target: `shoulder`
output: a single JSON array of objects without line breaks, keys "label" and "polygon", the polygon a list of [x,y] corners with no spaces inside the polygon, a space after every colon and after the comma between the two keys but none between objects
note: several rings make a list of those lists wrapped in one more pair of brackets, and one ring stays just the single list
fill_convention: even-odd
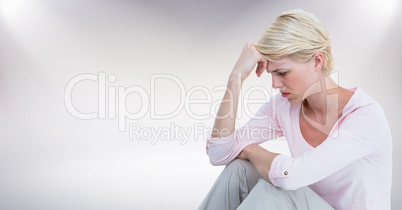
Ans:
[{"label": "shoulder", "polygon": [[[392,142],[392,137],[389,125],[382,108],[376,101],[365,92],[359,88],[356,88],[355,92],[345,108],[338,125],[339,132],[343,134],[348,136],[348,138],[354,138],[361,139],[358,141],[369,143],[367,142],[375,143],[372,145],[380,147],[379,143]],[[390,146],[390,144],[385,144],[386,146]]]},{"label": "shoulder", "polygon": [[353,120],[355,124],[371,124],[380,127],[387,127],[388,125],[384,112],[380,104],[375,101],[372,97],[360,88],[355,88],[354,94],[349,101],[345,107],[343,113],[341,121],[346,120]]},{"label": "shoulder", "polygon": [[350,98],[349,102],[345,105],[344,109],[344,113],[348,113],[356,111],[356,110],[364,108],[365,109],[375,109],[382,112],[382,108],[370,95],[360,88],[355,87],[357,88],[349,89],[354,92],[353,96]]}]

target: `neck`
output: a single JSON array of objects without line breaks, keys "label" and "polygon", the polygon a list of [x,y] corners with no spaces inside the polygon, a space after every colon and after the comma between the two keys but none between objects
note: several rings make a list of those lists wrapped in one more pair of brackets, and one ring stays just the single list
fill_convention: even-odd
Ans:
[{"label": "neck", "polygon": [[325,119],[328,113],[337,112],[339,109],[339,101],[340,87],[334,82],[330,76],[326,76],[319,80],[316,84],[312,86],[313,90],[312,93],[303,100],[303,109],[304,113],[314,116],[318,118]]}]

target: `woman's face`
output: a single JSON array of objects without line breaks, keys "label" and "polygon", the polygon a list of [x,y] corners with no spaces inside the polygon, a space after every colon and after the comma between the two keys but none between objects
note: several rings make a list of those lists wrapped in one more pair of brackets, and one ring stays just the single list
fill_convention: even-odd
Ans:
[{"label": "woman's face", "polygon": [[282,96],[287,98],[290,103],[296,103],[300,102],[313,93],[319,91],[316,86],[317,82],[322,75],[321,70],[322,65],[317,64],[316,55],[307,62],[299,62],[294,60],[289,57],[285,57],[278,61],[274,62],[268,62],[267,71],[272,74],[272,87],[279,89],[282,94]]}]

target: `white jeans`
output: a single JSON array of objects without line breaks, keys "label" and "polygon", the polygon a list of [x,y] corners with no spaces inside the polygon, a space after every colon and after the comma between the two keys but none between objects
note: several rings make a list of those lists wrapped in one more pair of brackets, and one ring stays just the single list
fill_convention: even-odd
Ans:
[{"label": "white jeans", "polygon": [[333,208],[307,186],[296,190],[284,190],[274,186],[270,183],[262,179],[253,165],[248,161],[237,159],[226,166],[201,204],[198,209],[201,210],[259,210],[265,209],[280,210],[284,209],[311,210],[333,210]]}]

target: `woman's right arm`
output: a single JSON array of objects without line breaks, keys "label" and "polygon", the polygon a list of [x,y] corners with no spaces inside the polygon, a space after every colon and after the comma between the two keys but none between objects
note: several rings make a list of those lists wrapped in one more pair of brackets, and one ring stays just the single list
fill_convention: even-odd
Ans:
[{"label": "woman's right arm", "polygon": [[[243,81],[247,78],[254,69],[258,77],[266,70],[268,62],[256,49],[253,43],[246,43],[241,54],[232,71],[229,77],[226,91],[218,110],[211,136],[207,142],[207,152],[210,158],[211,164],[216,165],[223,165],[227,164],[235,158],[246,159],[241,150],[252,142],[251,141],[247,142],[243,141],[242,142],[234,135],[239,96]],[[261,128],[265,127],[263,120],[250,120],[255,123],[248,123],[254,126]],[[254,141],[254,143],[260,143],[266,140],[261,138]],[[259,108],[263,110],[265,107]],[[269,129],[265,129],[266,133]],[[244,130],[244,127],[239,130]],[[211,144],[210,150],[208,148]]]},{"label": "woman's right arm", "polygon": [[250,75],[251,71],[255,70],[258,77],[265,71],[268,63],[268,61],[260,54],[252,43],[246,43],[241,54],[232,71],[230,75],[228,80],[227,89],[220,105],[214,125],[212,133],[212,138],[220,138],[228,136],[232,134],[235,130],[236,116],[238,105],[239,96],[242,84],[245,79]]}]

